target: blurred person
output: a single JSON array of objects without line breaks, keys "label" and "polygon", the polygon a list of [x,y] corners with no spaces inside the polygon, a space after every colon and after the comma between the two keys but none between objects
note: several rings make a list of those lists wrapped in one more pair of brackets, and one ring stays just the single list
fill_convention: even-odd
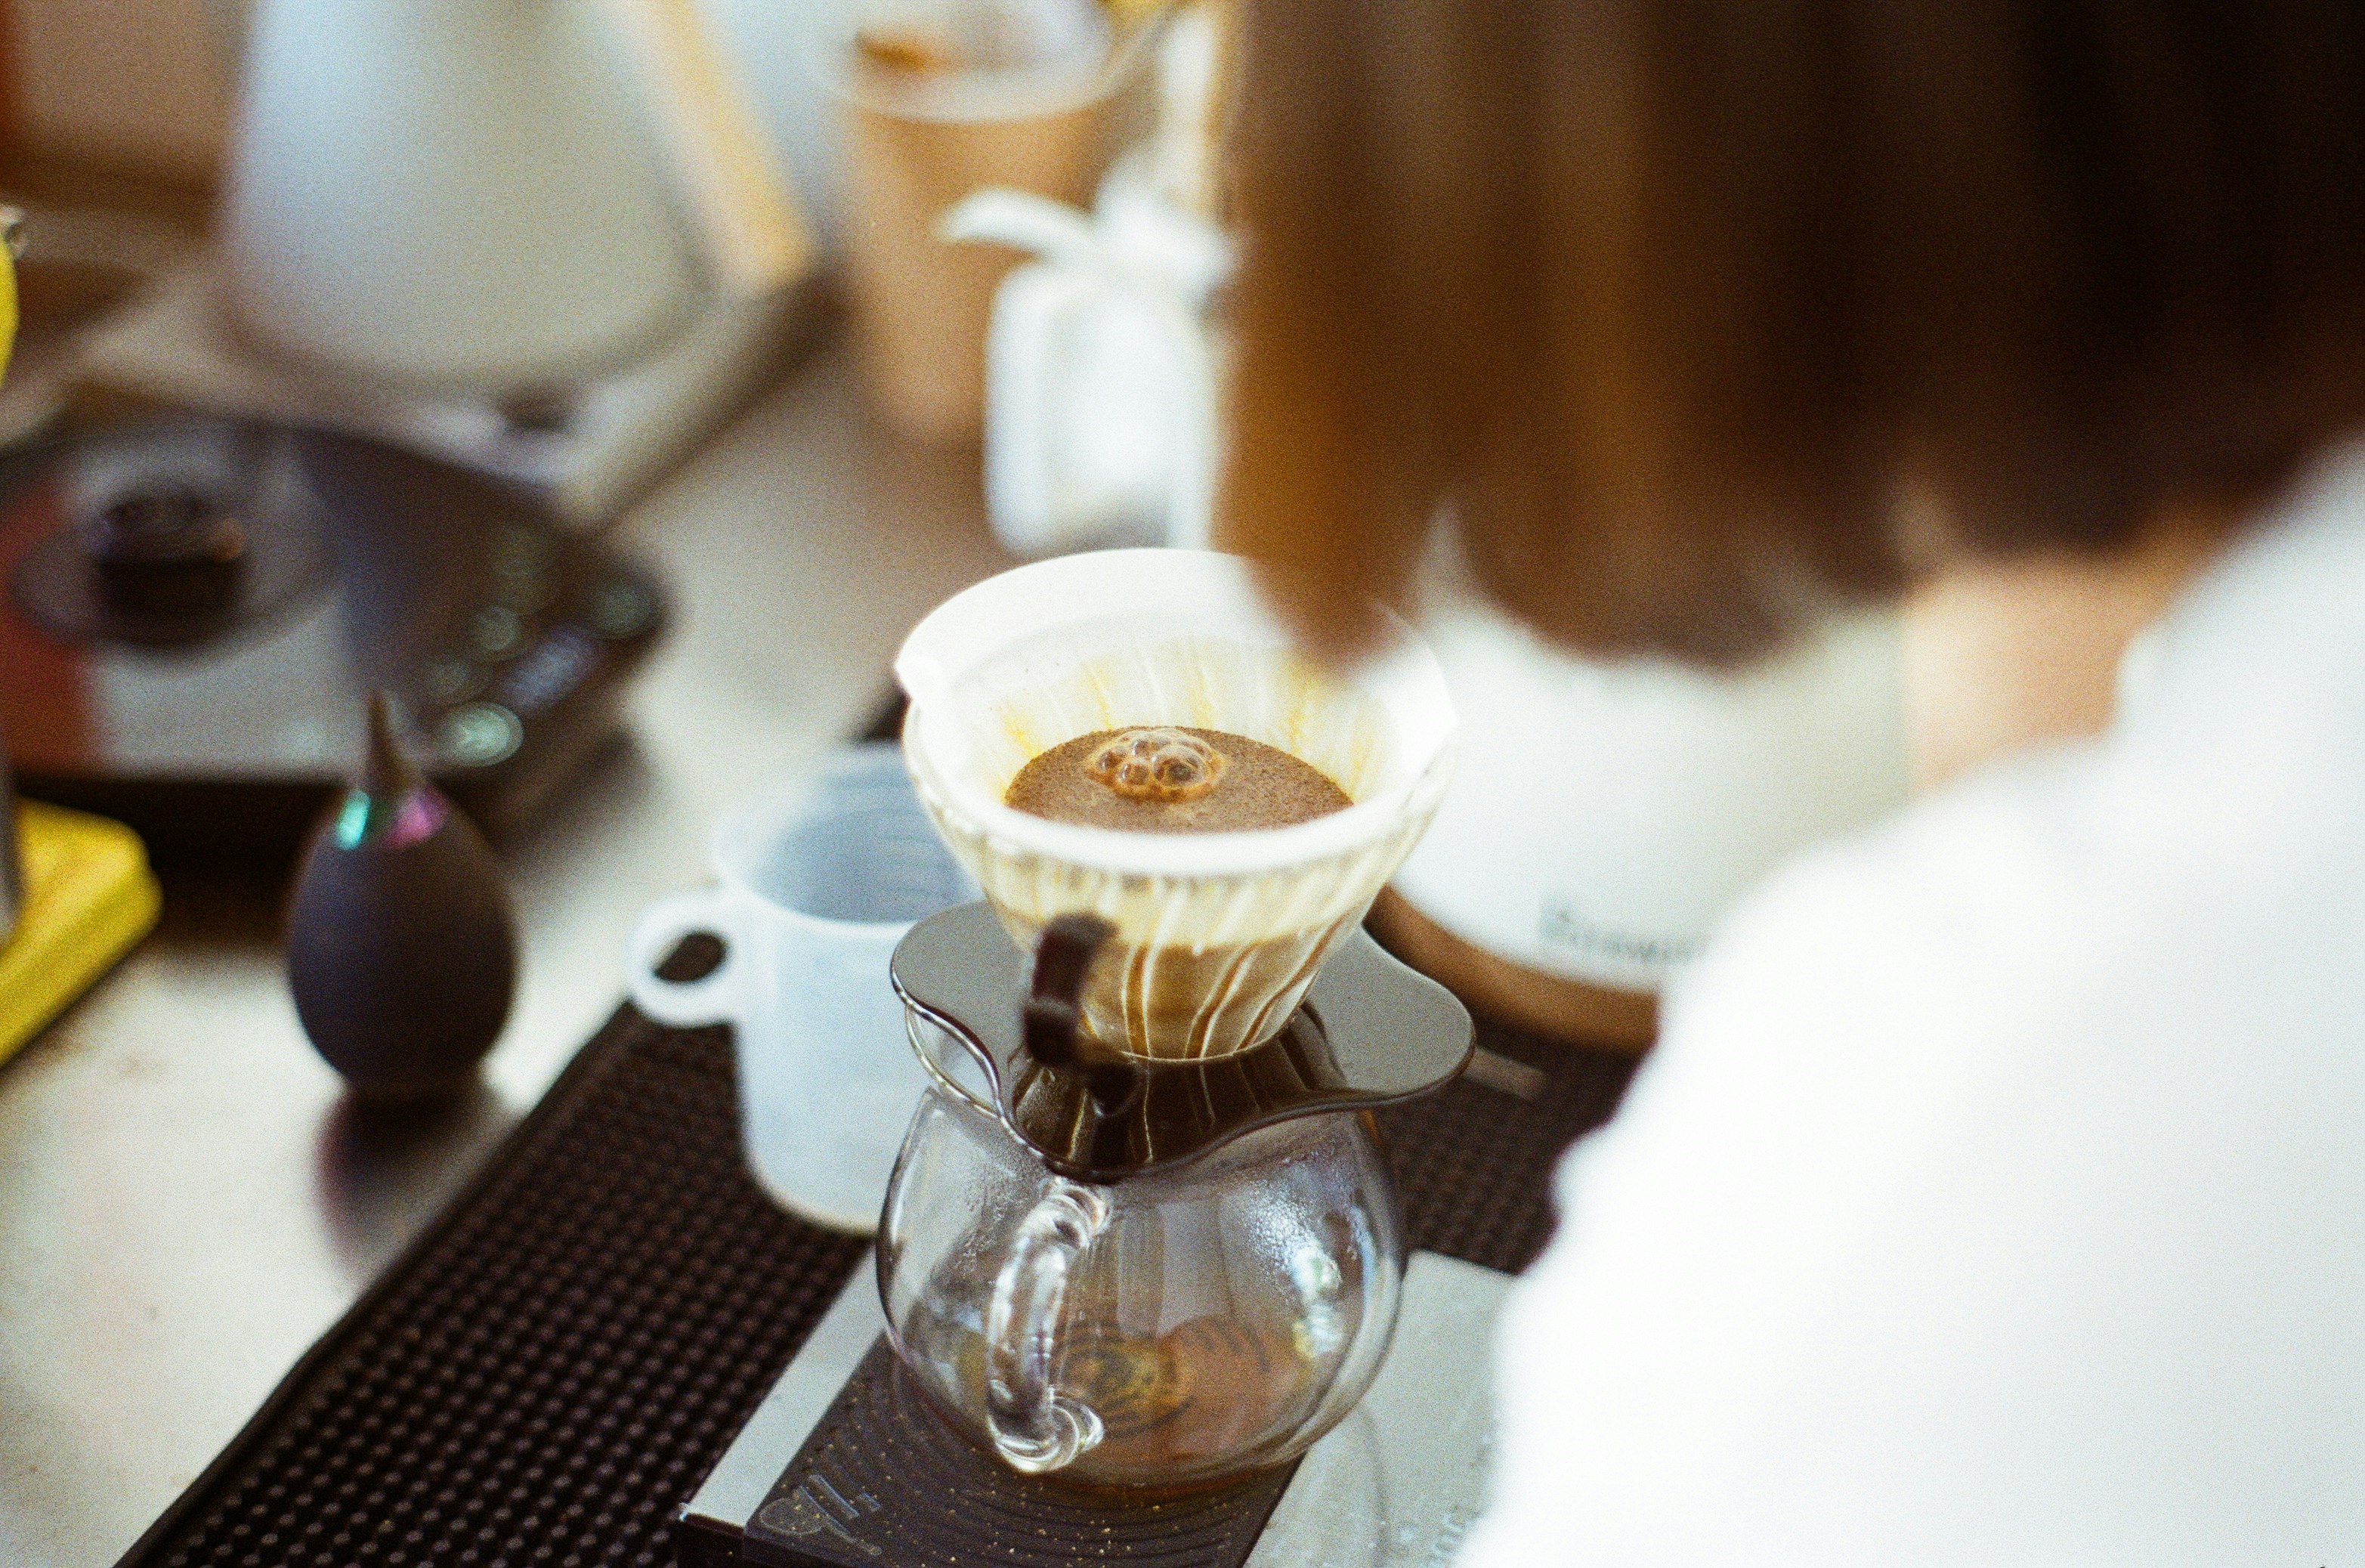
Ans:
[{"label": "blurred person", "polygon": [[2365,1561],[2365,10],[2351,4],[1914,3],[1852,6],[1757,0],[1250,0],[1243,33],[1236,202],[1246,247],[1224,526],[1314,643],[1351,650],[1362,595],[1401,600],[1440,553],[1543,634],[1579,650],[1742,661],[1829,610],[2028,563],[2121,563],[2167,607],[2139,640],[2107,730],[1971,768],[1883,827],[1796,862],[1753,895],[1670,998],[1663,1036],[1616,1119],[1563,1162],[1557,1237],[1515,1293],[1499,1338],[1496,1495],[1466,1563],[2306,1564]]}]

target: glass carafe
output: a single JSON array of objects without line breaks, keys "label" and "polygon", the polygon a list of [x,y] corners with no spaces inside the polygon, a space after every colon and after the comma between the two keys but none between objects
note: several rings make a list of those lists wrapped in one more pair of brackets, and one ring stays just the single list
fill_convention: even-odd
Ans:
[{"label": "glass carafe", "polygon": [[[883,1302],[900,1361],[946,1415],[1016,1470],[1102,1487],[1183,1489],[1289,1461],[1343,1417],[1369,1386],[1393,1331],[1403,1261],[1396,1209],[1369,1112],[1437,1089],[1467,1061],[1471,1022],[1451,994],[1389,958],[1359,928],[1364,912],[1433,813],[1452,770],[1453,712],[1434,659],[1383,611],[1381,650],[1349,671],[1308,664],[1263,605],[1248,563],[1203,551],[1125,551],[1067,557],[1003,573],[953,598],[916,626],[895,664],[911,702],[903,740],[917,794],[985,900],[920,922],[900,944],[890,969],[933,1085],[912,1126],[884,1205],[878,1252]],[[1036,816],[1007,804],[1010,781],[1033,756],[1079,735],[1140,725],[1186,725],[1276,746],[1331,779],[1351,803],[1289,827],[1202,834],[1120,832]]]},{"label": "glass carafe", "polygon": [[880,1289],[893,1344],[908,1372],[945,1415],[1014,1468],[1094,1486],[1183,1489],[1291,1460],[1344,1417],[1367,1388],[1387,1347],[1397,1308],[1404,1254],[1391,1186],[1366,1114],[1317,1114],[1258,1128],[1181,1164],[1100,1184],[1064,1178],[1011,1133],[984,1096],[958,1081],[950,1052],[921,1049],[935,1080],[915,1117],[891,1181],[876,1249]]}]

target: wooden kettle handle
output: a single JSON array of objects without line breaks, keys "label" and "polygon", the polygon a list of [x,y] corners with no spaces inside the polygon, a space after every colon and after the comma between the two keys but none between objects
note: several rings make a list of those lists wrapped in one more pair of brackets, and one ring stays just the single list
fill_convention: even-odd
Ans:
[{"label": "wooden kettle handle", "polygon": [[755,109],[693,0],[600,0],[643,87],[653,126],[672,163],[677,186],[698,246],[722,293],[736,297],[753,297],[783,286],[807,273],[814,260],[810,232],[793,199],[789,180],[758,123]]}]

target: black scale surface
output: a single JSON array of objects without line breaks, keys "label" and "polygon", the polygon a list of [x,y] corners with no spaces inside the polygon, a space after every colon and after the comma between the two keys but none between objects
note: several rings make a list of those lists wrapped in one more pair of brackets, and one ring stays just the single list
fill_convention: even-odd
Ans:
[{"label": "black scale surface", "polygon": [[[289,1375],[247,1428],[123,1560],[128,1568],[579,1568],[591,1564],[672,1565],[671,1519],[837,1294],[865,1244],[794,1221],[766,1200],[741,1160],[733,1051],[725,1030],[667,1031],[625,1008],[595,1037],[472,1182]],[[1527,1100],[1466,1082],[1382,1115],[1411,1243],[1515,1271],[1536,1255],[1552,1226],[1546,1186],[1554,1155],[1613,1110],[1632,1067],[1630,1058],[1552,1045],[1481,1024],[1479,1045],[1542,1070],[1541,1091]],[[936,1438],[889,1409],[890,1429],[949,1464]],[[898,1498],[874,1493],[869,1503],[891,1523]],[[878,1401],[840,1415],[880,1420]]]}]

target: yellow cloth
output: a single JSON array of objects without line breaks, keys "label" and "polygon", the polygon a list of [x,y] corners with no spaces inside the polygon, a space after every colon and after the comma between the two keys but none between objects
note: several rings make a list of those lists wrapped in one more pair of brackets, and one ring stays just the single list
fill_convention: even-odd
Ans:
[{"label": "yellow cloth", "polygon": [[154,925],[162,899],[140,838],[128,828],[109,820],[37,802],[19,803],[18,834],[26,896],[17,927],[0,948],[0,1060],[5,1060],[118,961]]},{"label": "yellow cloth", "polygon": [[[0,1061],[4,1061],[124,955],[153,925],[161,904],[160,890],[148,867],[143,845],[130,830],[109,820],[35,802],[21,802],[17,825],[26,894],[18,924],[0,947]],[[18,297],[13,255],[0,245],[0,372],[7,363],[18,325]]]},{"label": "yellow cloth", "polygon": [[4,373],[8,363],[18,325],[19,303],[14,259],[6,245],[0,245],[0,373]]}]

